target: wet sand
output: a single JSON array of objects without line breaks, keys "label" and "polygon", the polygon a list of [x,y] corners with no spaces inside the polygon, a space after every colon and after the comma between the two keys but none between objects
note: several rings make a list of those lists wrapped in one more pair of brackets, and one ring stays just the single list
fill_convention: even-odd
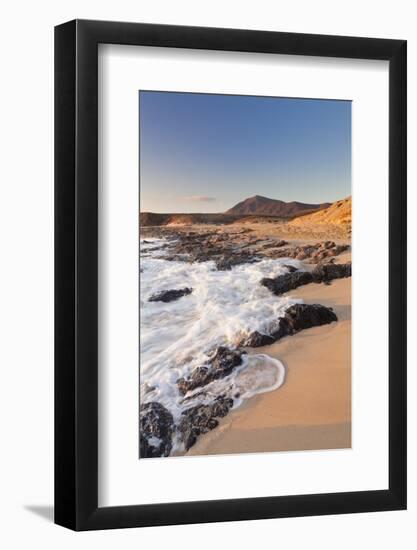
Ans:
[{"label": "wet sand", "polygon": [[[265,353],[278,359],[284,364],[287,370],[286,382],[277,390],[254,397],[220,421],[218,428],[200,437],[196,444],[188,451],[187,455],[201,455],[228,454],[248,452],[305,450],[347,448],[351,447],[351,278],[332,281],[331,285],[311,284],[292,291],[289,295],[303,299],[305,303],[316,303],[332,307],[338,317],[337,323],[305,330],[293,336],[287,337],[272,345],[247,351],[251,353]],[[343,262],[349,259],[345,254],[337,260]]]}]

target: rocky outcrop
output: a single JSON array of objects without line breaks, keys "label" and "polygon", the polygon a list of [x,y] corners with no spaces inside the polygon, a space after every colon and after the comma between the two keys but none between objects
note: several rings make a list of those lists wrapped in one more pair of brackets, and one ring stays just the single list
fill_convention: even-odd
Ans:
[{"label": "rocky outcrop", "polygon": [[261,279],[260,283],[271,291],[274,295],[280,295],[284,293],[310,283],[328,283],[332,280],[351,276],[351,264],[329,264],[317,265],[311,272],[307,271],[300,271],[292,272],[272,278],[265,278]]},{"label": "rocky outcrop", "polygon": [[284,317],[280,319],[280,327],[273,335],[273,337],[281,338],[282,336],[294,334],[302,330],[331,323],[337,321],[337,317],[332,308],[327,307],[319,304],[296,304],[289,307],[285,312]]},{"label": "rocky outcrop", "polygon": [[312,273],[307,271],[297,271],[284,274],[274,278],[264,278],[259,282],[271,291],[274,295],[280,295],[284,293],[297,288],[300,286],[308,284],[314,281]]},{"label": "rocky outcrop", "polygon": [[246,338],[242,340],[239,344],[240,347],[259,347],[269,345],[275,342],[275,338],[269,335],[263,334],[257,331],[254,331]]},{"label": "rocky outcrop", "polygon": [[202,387],[217,379],[223,378],[227,376],[238,366],[242,364],[242,355],[246,352],[239,350],[231,350],[226,347],[219,347],[206,365],[194,369],[189,378],[181,378],[177,380],[177,385],[181,394],[184,395],[188,392],[197,388]]},{"label": "rocky outcrop", "polygon": [[315,282],[322,282],[327,283],[333,280],[342,278],[351,277],[352,271],[351,263],[343,264],[332,264],[323,264],[316,266],[312,272]]},{"label": "rocky outcrop", "polygon": [[303,261],[308,260],[312,263],[316,263],[321,262],[326,259],[331,259],[348,250],[350,246],[343,244],[339,245],[332,241],[324,241],[313,244],[300,245],[294,247],[280,248],[277,250],[270,251],[268,255],[274,258],[283,258],[287,257]]},{"label": "rocky outcrop", "polygon": [[218,426],[218,419],[227,415],[233,405],[233,399],[223,396],[219,396],[211,404],[201,404],[190,408],[184,411],[181,416],[178,427],[179,436],[187,451],[194,445],[200,435],[208,432]]},{"label": "rocky outcrop", "polygon": [[151,402],[141,405],[139,416],[139,430],[140,458],[152,458],[169,456],[172,448],[172,438],[174,427],[173,415],[161,404],[157,402]]},{"label": "rocky outcrop", "polygon": [[178,299],[183,296],[191,294],[193,289],[185,287],[186,288],[162,291],[152,295],[148,301],[153,302],[161,301],[167,303]]},{"label": "rocky outcrop", "polygon": [[292,335],[302,330],[331,323],[337,321],[337,317],[332,309],[322,305],[316,304],[296,304],[289,307],[285,312],[284,316],[278,319],[277,324],[277,328],[268,335],[260,333],[256,331],[251,334],[240,342],[238,346],[249,347],[259,347],[271,344],[286,336]]},{"label": "rocky outcrop", "polygon": [[217,270],[222,271],[231,270],[232,267],[248,263],[254,263],[260,260],[254,255],[249,252],[239,253],[232,253],[224,254],[219,258],[215,262]]},{"label": "rocky outcrop", "polygon": [[[214,261],[217,269],[222,270],[228,270],[239,264],[256,262],[263,258],[291,258],[316,264],[325,260],[329,261],[350,248],[348,244],[338,244],[330,240],[295,246],[282,239],[269,236],[260,236],[254,235],[252,229],[246,228],[226,231],[210,229],[195,231],[182,227],[160,227],[142,229],[143,236],[165,239],[164,243],[152,248],[143,249],[142,256],[160,251],[160,257],[168,261],[201,262]],[[145,244],[150,244],[151,240],[146,243],[141,241]]]}]

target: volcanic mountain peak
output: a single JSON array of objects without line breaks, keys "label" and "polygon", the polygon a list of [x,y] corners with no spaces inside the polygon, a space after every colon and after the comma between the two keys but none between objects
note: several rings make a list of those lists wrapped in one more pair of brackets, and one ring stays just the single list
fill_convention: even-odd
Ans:
[{"label": "volcanic mountain peak", "polygon": [[258,215],[277,216],[287,218],[293,217],[305,212],[319,210],[328,207],[331,203],[315,204],[310,204],[293,201],[294,202],[287,202],[275,199],[271,199],[260,195],[256,195],[240,202],[226,212],[227,214],[238,215]]}]

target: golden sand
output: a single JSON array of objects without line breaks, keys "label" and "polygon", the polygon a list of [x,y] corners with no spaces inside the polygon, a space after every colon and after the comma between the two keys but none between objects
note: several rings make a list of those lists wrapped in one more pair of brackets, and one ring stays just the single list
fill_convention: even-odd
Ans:
[{"label": "golden sand", "polygon": [[[221,420],[218,428],[200,437],[196,444],[188,451],[187,455],[203,455],[251,452],[346,448],[351,447],[351,279],[334,280],[331,285],[311,284],[290,292],[291,296],[303,299],[305,303],[316,303],[332,307],[338,317],[338,322],[305,330],[293,336],[287,337],[270,346],[249,350],[250,353],[265,353],[278,359],[286,366],[287,374],[285,384],[275,391],[256,396]],[[346,255],[338,261],[348,261]]]}]

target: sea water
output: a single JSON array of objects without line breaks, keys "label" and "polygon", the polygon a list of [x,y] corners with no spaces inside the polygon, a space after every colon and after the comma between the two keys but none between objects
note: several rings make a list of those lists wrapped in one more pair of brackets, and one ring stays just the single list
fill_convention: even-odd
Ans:
[{"label": "sea water", "polygon": [[[227,271],[218,271],[213,261],[188,263],[183,261],[171,261],[164,259],[164,249],[159,248],[167,243],[161,239],[147,239],[141,245],[140,278],[140,402],[157,401],[165,406],[177,421],[183,410],[199,403],[212,401],[218,394],[234,398],[234,408],[239,406],[244,400],[254,395],[279,388],[285,381],[285,368],[280,361],[265,354],[244,354],[242,364],[227,377],[211,382],[202,392],[200,387],[186,395],[186,399],[179,393],[176,382],[179,378],[189,376],[195,368],[204,365],[220,345],[233,349],[241,339],[255,330],[268,335],[276,329],[278,319],[284,315],[286,309],[301,300],[274,295],[259,282],[264,277],[274,277],[288,272],[288,264],[303,270],[302,262],[291,259],[263,259],[257,262],[238,265]],[[192,288],[192,293],[169,303],[148,301],[153,294],[165,290],[186,288]]]}]

